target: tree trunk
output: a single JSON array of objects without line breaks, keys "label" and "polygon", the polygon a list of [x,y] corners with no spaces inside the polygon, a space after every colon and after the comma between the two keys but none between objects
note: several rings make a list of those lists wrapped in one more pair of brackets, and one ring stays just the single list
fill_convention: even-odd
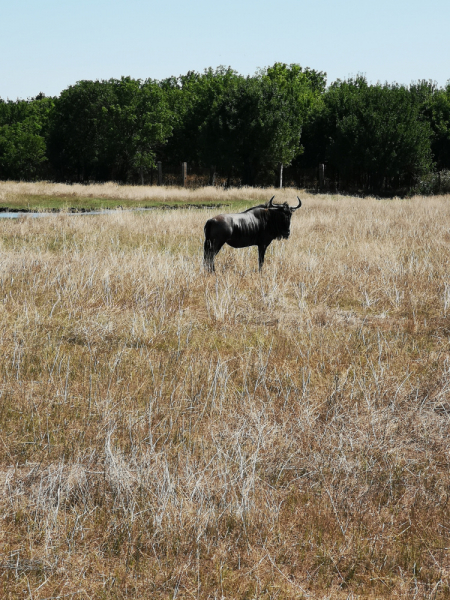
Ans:
[{"label": "tree trunk", "polygon": [[211,186],[215,186],[216,171],[216,167],[211,165],[210,170],[209,185]]}]

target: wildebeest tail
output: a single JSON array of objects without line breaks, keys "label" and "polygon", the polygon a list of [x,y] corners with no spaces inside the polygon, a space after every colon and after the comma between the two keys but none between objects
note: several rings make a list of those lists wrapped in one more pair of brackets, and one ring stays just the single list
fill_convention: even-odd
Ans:
[{"label": "wildebeest tail", "polygon": [[205,223],[204,230],[205,237],[204,248],[204,255],[205,259],[209,258],[211,256],[213,249],[213,245],[212,241],[210,237],[210,230],[211,224],[209,220]]},{"label": "wildebeest tail", "polygon": [[211,224],[211,220],[208,220],[205,225],[204,228],[204,232],[206,240],[210,242],[210,234]]},{"label": "wildebeest tail", "polygon": [[213,248],[213,243],[211,237],[211,227],[212,225],[211,220],[208,220],[205,225],[204,228],[205,240],[204,247],[205,253],[208,252],[212,252]]},{"label": "wildebeest tail", "polygon": [[212,241],[207,236],[204,243],[204,264],[209,271],[213,271],[214,270],[213,261],[214,258],[213,245]]}]

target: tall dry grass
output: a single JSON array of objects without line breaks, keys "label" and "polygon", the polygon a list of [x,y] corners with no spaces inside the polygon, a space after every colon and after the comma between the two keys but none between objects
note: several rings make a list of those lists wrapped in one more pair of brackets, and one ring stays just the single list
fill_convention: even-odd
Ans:
[{"label": "tall dry grass", "polygon": [[[304,206],[293,217],[291,239],[270,245],[262,274],[257,273],[257,249],[222,249],[216,260],[217,275],[207,275],[202,268],[202,226],[212,211],[160,211],[91,217],[66,215],[1,222],[0,283],[1,420],[0,437],[1,484],[0,589],[5,598],[385,598],[449,598],[450,388],[449,318],[450,312],[450,197],[385,201],[305,196]],[[294,201],[286,191],[279,198]]]}]

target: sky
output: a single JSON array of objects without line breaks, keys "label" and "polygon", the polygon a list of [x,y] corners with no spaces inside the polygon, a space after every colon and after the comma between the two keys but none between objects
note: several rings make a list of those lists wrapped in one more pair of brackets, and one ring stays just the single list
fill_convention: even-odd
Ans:
[{"label": "sky", "polygon": [[128,76],[139,79],[161,79],[221,65],[229,66],[245,76],[277,62],[296,63],[327,73],[327,83],[364,73],[370,83],[383,82],[409,84],[420,79],[433,80],[443,87],[450,77],[450,0],[279,0],[227,0],[220,2],[200,0],[61,0],[0,0],[0,98],[11,99],[34,97],[41,92],[48,96],[55,96],[78,81],[117,78]]}]

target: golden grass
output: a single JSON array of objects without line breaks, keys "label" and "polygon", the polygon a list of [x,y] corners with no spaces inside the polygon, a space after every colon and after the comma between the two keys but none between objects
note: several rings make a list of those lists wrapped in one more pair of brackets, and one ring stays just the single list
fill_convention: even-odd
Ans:
[{"label": "golden grass", "polygon": [[[126,207],[149,205],[218,204],[235,204],[243,201],[259,203],[265,200],[270,193],[280,196],[287,193],[278,189],[264,190],[257,188],[239,188],[225,189],[221,187],[203,187],[195,189],[172,186],[141,186],[121,185],[111,182],[100,184],[85,185],[79,184],[63,184],[44,182],[31,183],[27,182],[0,181],[0,207],[50,209],[58,207],[62,209],[82,207],[83,208],[113,207],[119,205]],[[288,195],[291,199],[295,200],[295,193],[292,189]]]},{"label": "golden grass", "polygon": [[[304,205],[293,217],[291,239],[270,245],[262,274],[257,273],[257,249],[222,249],[216,260],[217,275],[206,274],[202,266],[203,223],[214,211],[160,211],[89,216],[61,215],[1,222],[0,279],[0,462],[0,596],[7,598],[358,598],[449,598],[449,590],[450,314],[450,197],[386,201],[303,195]],[[278,192],[277,200],[295,203],[295,191]],[[245,190],[249,201],[266,192]]]}]

